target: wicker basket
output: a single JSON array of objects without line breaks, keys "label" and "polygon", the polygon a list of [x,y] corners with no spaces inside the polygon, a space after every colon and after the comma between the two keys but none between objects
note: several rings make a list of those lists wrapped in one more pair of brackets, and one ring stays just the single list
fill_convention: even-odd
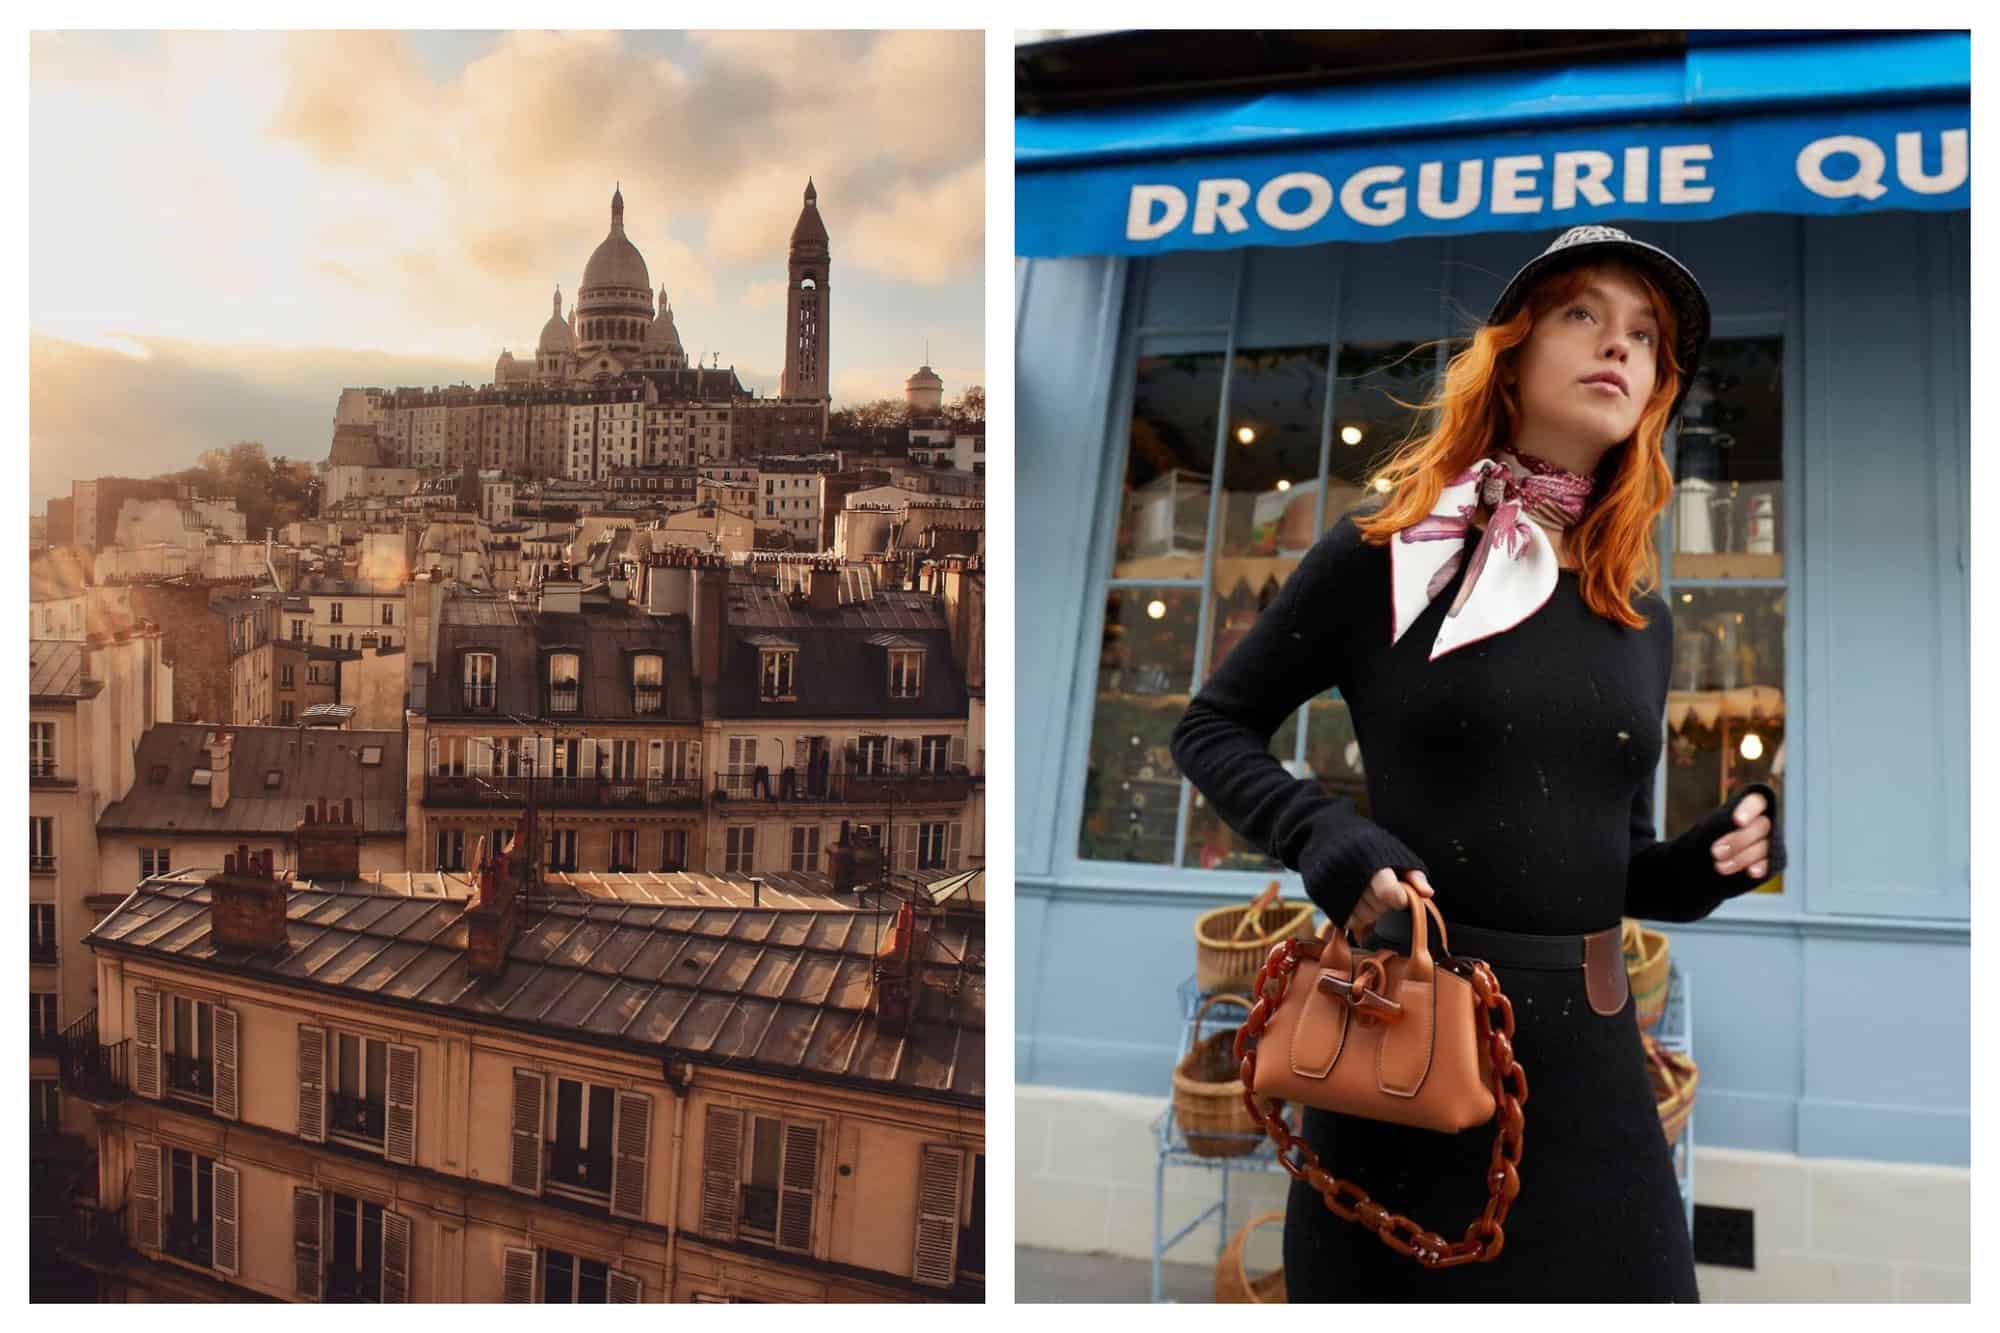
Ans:
[{"label": "wicker basket", "polygon": [[1642,1037],[1663,1132],[1669,1145],[1677,1143],[1691,1114],[1699,1082],[1698,1067],[1689,1055],[1667,1049],[1649,1035]]},{"label": "wicker basket", "polygon": [[1660,1021],[1668,997],[1671,968],[1668,937],[1664,933],[1646,928],[1633,918],[1624,918],[1621,930],[1621,943],[1638,1026],[1642,1032],[1650,1031]]},{"label": "wicker basket", "polygon": [[[1312,933],[1313,905],[1274,899],[1267,904],[1239,904],[1202,913],[1195,924],[1197,986],[1202,993],[1249,993],[1272,945],[1290,937],[1309,938]],[[1253,912],[1257,918],[1239,937],[1238,929]]]},{"label": "wicker basket", "polygon": [[1217,1261],[1215,1273],[1215,1303],[1286,1303],[1287,1297],[1283,1266],[1252,1280],[1245,1270],[1244,1255],[1247,1239],[1256,1228],[1284,1220],[1285,1212],[1268,1212],[1251,1220],[1234,1235]]},{"label": "wicker basket", "polygon": [[1253,1152],[1263,1141],[1263,1130],[1243,1102],[1244,1087],[1232,1052],[1237,1028],[1231,1027],[1204,1037],[1200,1035],[1201,1021],[1213,1004],[1233,1004],[1249,1011],[1249,1000],[1235,994],[1216,994],[1204,999],[1195,1016],[1196,1041],[1176,1067],[1173,1078],[1173,1110],[1191,1151],[1205,1157],[1233,1157]]}]

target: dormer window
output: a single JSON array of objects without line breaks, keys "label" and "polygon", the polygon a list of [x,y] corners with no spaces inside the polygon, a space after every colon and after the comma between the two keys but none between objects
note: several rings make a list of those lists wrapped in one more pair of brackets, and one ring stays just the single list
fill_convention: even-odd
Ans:
[{"label": "dormer window", "polygon": [[463,657],[464,687],[464,703],[468,711],[489,712],[495,709],[497,702],[497,659],[495,654],[483,652],[468,652]]},{"label": "dormer window", "polygon": [[657,714],[663,710],[663,659],[657,655],[638,655],[633,661],[634,712],[640,714]]},{"label": "dormer window", "polygon": [[576,713],[579,707],[579,656],[573,653],[556,653],[549,656],[549,711],[553,713]]},{"label": "dormer window", "polygon": [[893,650],[888,653],[889,665],[889,694],[892,699],[915,699],[921,696],[924,653],[920,650]]},{"label": "dormer window", "polygon": [[795,679],[797,652],[791,649],[766,648],[760,651],[760,698],[765,701],[795,701]]}]

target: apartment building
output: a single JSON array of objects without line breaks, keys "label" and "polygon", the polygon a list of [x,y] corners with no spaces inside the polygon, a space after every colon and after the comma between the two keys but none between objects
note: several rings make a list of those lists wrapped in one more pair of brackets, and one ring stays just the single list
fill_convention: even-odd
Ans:
[{"label": "apartment building", "polygon": [[830,560],[780,558],[738,571],[731,577],[716,703],[707,725],[717,770],[706,866],[712,874],[818,868],[845,822],[861,839],[888,853],[890,870],[922,879],[963,867],[975,776],[970,765],[970,709],[961,653],[953,648],[953,625],[937,596],[875,587],[870,571]]},{"label": "apartment building", "polygon": [[353,830],[316,816],[296,825],[295,873],[245,845],[217,872],[185,871],[143,883],[89,936],[105,1001],[92,1034],[65,1050],[64,1078],[98,1112],[97,1192],[73,1200],[42,1241],[98,1277],[106,1299],[599,1303],[981,1300],[983,1293],[983,918],[934,910],[854,911],[823,892],[756,902],[754,887],[692,874],[541,878],[509,852],[476,875],[353,875]]}]

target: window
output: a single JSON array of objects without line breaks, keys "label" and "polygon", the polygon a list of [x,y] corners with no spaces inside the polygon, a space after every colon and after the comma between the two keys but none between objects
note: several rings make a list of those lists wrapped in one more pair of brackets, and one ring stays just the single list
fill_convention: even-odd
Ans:
[{"label": "window", "polygon": [[330,624],[344,624],[344,608],[343,603],[336,601],[330,603]]},{"label": "window", "polygon": [[889,654],[889,692],[891,698],[916,698],[921,695],[923,654],[920,650],[892,650]]},{"label": "window", "polygon": [[161,1001],[167,1008],[161,1032],[162,1042],[161,1059],[167,1094],[210,1104],[214,1089],[214,1010],[208,1002],[180,996],[161,995]]},{"label": "window", "polygon": [[463,872],[466,868],[464,860],[464,833],[462,829],[452,828],[435,830],[435,847],[436,851],[434,868],[441,871],[454,871]]},{"label": "window", "polygon": [[164,1211],[163,1249],[179,1258],[205,1267],[211,1265],[214,1221],[214,1160],[187,1149],[173,1148],[168,1151],[167,1194]]},{"label": "window", "polygon": [[576,829],[556,829],[551,832],[549,839],[549,869],[553,871],[573,871],[577,870]]},{"label": "window", "polygon": [[919,770],[928,773],[943,773],[948,769],[951,737],[947,735],[925,735],[920,739]]},{"label": "window", "polygon": [[957,1266],[960,1273],[976,1276],[984,1276],[985,1239],[984,1156],[982,1152],[974,1156],[972,1184],[966,1222],[960,1228]]},{"label": "window", "polygon": [[[1781,338],[1714,338],[1708,345],[1671,451],[1677,485],[1657,538],[1663,554],[1661,594],[1674,614],[1675,644],[1666,702],[1663,808],[1654,806],[1661,838],[1675,837],[1720,804],[1734,785],[1753,781],[1770,783],[1785,809],[1787,575],[1783,475],[1784,350]],[[1782,894],[1783,874],[1758,887],[1759,894]]]},{"label": "window", "polygon": [[158,875],[165,875],[171,872],[171,863],[170,848],[140,848],[140,869],[142,878],[148,878]]},{"label": "window", "polygon": [[279,722],[283,725],[291,725],[295,720],[294,705],[292,700],[279,700]]},{"label": "window", "polygon": [[394,604],[385,602],[381,607],[381,625],[386,626],[393,626],[395,622]]},{"label": "window", "polygon": [[471,711],[492,711],[497,705],[497,658],[494,653],[470,652],[464,655],[463,668],[466,708]]},{"label": "window", "polygon": [[754,867],[754,843],[755,827],[750,825],[730,826],[727,830],[724,869],[725,873],[750,874]]},{"label": "window", "polygon": [[57,956],[56,933],[56,909],[53,903],[30,903],[30,962],[55,962]]},{"label": "window", "polygon": [[279,688],[288,690],[295,688],[295,667],[290,664],[280,665],[279,676]]},{"label": "window", "polygon": [[30,778],[53,778],[56,774],[55,737],[55,723],[31,721],[29,725],[30,735]]},{"label": "window", "polygon": [[638,835],[637,829],[614,829],[611,833],[611,844],[608,871],[636,872],[638,855],[637,849]]},{"label": "window", "polygon": [[550,695],[549,708],[551,712],[574,713],[579,709],[579,656],[573,653],[556,653],[549,656],[549,681]]},{"label": "window", "polygon": [[820,868],[820,841],[821,829],[816,825],[794,825],[790,832],[790,869],[795,872],[814,872]]},{"label": "window", "polygon": [[945,822],[924,822],[919,825],[918,836],[918,868],[929,870],[942,869],[947,867],[947,842],[949,825]]},{"label": "window", "polygon": [[332,1234],[330,1240],[330,1261],[326,1279],[325,1300],[329,1303],[379,1303],[382,1291],[383,1207],[379,1204],[336,1193],[332,1195]]},{"label": "window", "polygon": [[656,655],[640,655],[633,659],[634,712],[642,714],[658,714],[663,708],[663,659]]},{"label": "window", "polygon": [[611,1269],[603,1262],[556,1250],[543,1250],[542,1255],[542,1303],[607,1303],[608,1279]]},{"label": "window", "polygon": [[291,637],[294,642],[310,642],[310,637],[307,627],[307,623],[304,619],[294,618],[291,623],[292,630]]},{"label": "window", "polygon": [[59,1081],[55,1079],[31,1079],[31,1134],[35,1136],[47,1136],[60,1133],[62,1125],[62,1100]]},{"label": "window", "polygon": [[560,1192],[585,1194],[599,1200],[608,1199],[611,1187],[613,1130],[615,1096],[613,1088],[575,1079],[556,1077],[550,1130],[549,1171],[547,1186]]},{"label": "window", "polygon": [[58,1035],[60,1031],[58,1016],[58,996],[52,992],[31,992],[30,1000],[31,1018],[31,1037],[39,1044]]},{"label": "window", "polygon": [[795,650],[766,649],[761,652],[760,697],[766,701],[794,699],[794,677],[797,654]]},{"label": "window", "polygon": [[660,872],[678,872],[687,870],[688,831],[684,829],[662,829]]},{"label": "window", "polygon": [[29,816],[29,848],[31,873],[52,873],[56,867],[54,820],[53,816]]},{"label": "window", "polygon": [[887,771],[888,736],[878,735],[862,735],[858,740],[858,762],[857,771],[863,774],[879,774]]},{"label": "window", "polygon": [[762,1241],[788,1251],[812,1254],[820,1160],[822,1125],[718,1105],[708,1106],[705,1120],[701,1229],[705,1234]]},{"label": "window", "polygon": [[383,1146],[385,1130],[388,1044],[381,1040],[343,1032],[331,1032],[334,1048],[328,1086],[329,1136],[379,1149]]}]

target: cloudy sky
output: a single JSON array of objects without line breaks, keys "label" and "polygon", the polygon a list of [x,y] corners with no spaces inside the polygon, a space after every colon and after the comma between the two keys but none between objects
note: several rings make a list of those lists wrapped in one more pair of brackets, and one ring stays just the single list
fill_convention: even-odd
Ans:
[{"label": "cloudy sky", "polygon": [[190,464],[201,449],[251,438],[290,458],[324,458],[340,387],[488,382],[502,347],[529,356],[559,283],[567,311],[588,256],[608,230],[611,190],[622,182],[627,233],[670,298],[689,356],[718,356],[757,391],[774,392],[782,366],[785,245],[810,174],[832,241],[830,350],[835,404],[895,394],[928,349],[950,395],[983,378],[983,39],[981,33],[522,33],[43,33],[30,37],[31,485],[34,509],[82,476],[153,473]]}]

